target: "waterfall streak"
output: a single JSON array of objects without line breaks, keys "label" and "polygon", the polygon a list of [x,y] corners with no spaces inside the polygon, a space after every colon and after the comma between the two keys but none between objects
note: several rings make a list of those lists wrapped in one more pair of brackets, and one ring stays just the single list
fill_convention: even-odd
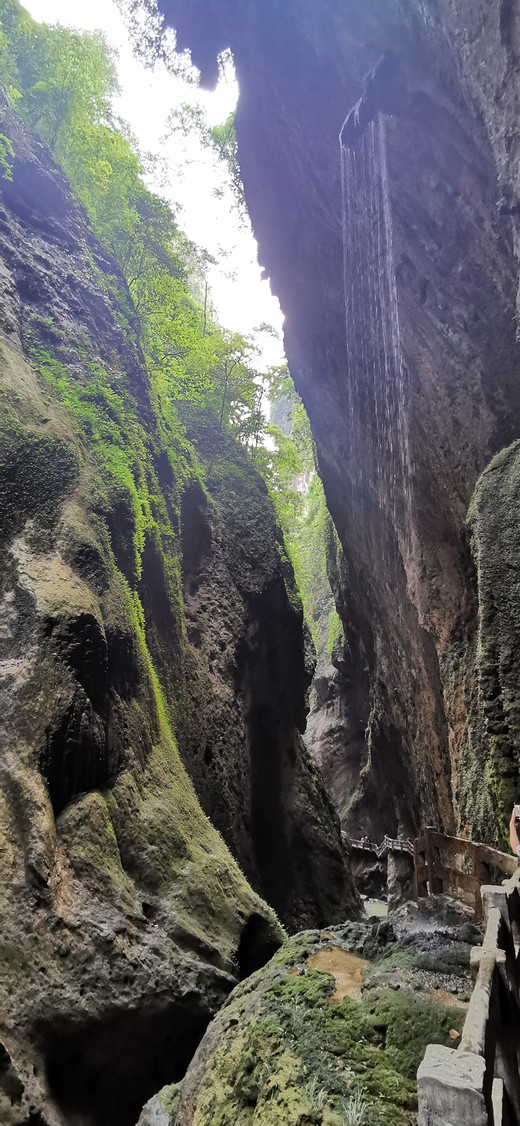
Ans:
[{"label": "waterfall streak", "polygon": [[378,504],[389,513],[399,533],[407,538],[410,532],[411,496],[407,409],[407,382],[402,350],[394,259],[391,207],[389,191],[385,123],[381,114],[367,126],[355,147],[342,147],[343,234],[344,246],[344,280],[351,473],[355,486],[364,486],[374,493]]}]

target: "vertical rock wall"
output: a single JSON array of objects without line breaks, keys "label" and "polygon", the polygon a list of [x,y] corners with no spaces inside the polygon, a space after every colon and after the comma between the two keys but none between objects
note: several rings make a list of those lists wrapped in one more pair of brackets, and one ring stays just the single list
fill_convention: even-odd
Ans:
[{"label": "vertical rock wall", "polygon": [[[478,592],[465,521],[475,483],[493,454],[516,438],[520,421],[517,349],[514,320],[518,273],[515,251],[514,155],[516,15],[512,5],[387,2],[313,5],[304,1],[284,4],[164,0],[163,11],[208,76],[216,50],[232,46],[241,92],[236,124],[242,175],[262,261],[286,316],[286,347],[291,370],[310,417],[327,499],[345,554],[337,595],[347,640],[342,666],[346,772],[345,823],[350,831],[409,833],[430,820],[450,830],[459,825],[492,839],[503,811],[502,798],[481,766],[493,754],[486,722],[476,726],[467,721],[480,690],[474,659],[479,617]],[[363,354],[362,332],[346,339],[343,288],[342,209],[338,136],[345,117],[362,96],[365,121],[381,112],[386,135],[393,250],[405,375],[403,406],[408,432],[411,507],[408,525],[387,503],[388,489],[374,470],[382,402],[377,393],[352,401],[351,364],[358,366],[357,386],[373,379]],[[394,55],[390,76],[376,65],[385,51]]]}]

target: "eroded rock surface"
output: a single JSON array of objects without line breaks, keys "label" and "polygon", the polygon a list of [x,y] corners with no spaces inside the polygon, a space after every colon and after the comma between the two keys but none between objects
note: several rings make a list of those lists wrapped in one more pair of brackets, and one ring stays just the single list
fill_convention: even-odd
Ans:
[{"label": "eroded rock surface", "polygon": [[[467,802],[482,802],[483,796],[479,776],[485,777],[501,808],[509,809],[515,801],[518,790],[516,760],[520,726],[520,649],[518,643],[520,587],[519,583],[520,527],[517,516],[520,497],[520,444],[516,442],[496,455],[479,479],[469,508],[467,525],[475,564],[478,607],[477,628],[470,634],[468,645],[459,647],[460,660],[466,672],[466,683],[472,687],[465,699],[475,756],[467,755]],[[476,811],[482,818],[486,809]]]},{"label": "eroded rock surface", "polygon": [[[247,614],[242,606],[228,619],[234,670],[220,681],[211,672],[197,716],[182,713],[190,648],[182,598],[182,492],[196,478],[165,422],[153,412],[147,375],[135,337],[132,306],[123,278],[97,242],[48,153],[2,103],[2,132],[13,140],[13,182],[0,178],[0,240],[2,305],[0,485],[2,535],[0,547],[0,913],[0,1119],[5,1126],[71,1126],[133,1126],[145,1101],[164,1084],[180,1079],[209,1020],[239,978],[265,962],[283,937],[277,917],[253,889],[202,808],[177,750],[176,730],[188,763],[194,763],[192,723],[205,730],[223,765],[226,744],[239,778],[248,774],[247,708],[232,703],[233,690],[260,712],[269,694],[262,663],[255,683],[255,632],[272,648],[273,668],[282,676],[278,647],[289,633],[294,647],[302,613],[290,605],[293,587],[280,544],[252,590]],[[284,760],[287,788],[272,774],[270,799],[287,812],[288,866],[297,854],[306,888],[299,890],[297,869],[287,920],[313,915],[312,894],[325,896],[316,918],[333,903],[340,918],[355,901],[343,863],[338,826],[311,766],[304,765],[296,728],[303,721],[306,675],[302,655],[294,683],[275,690],[293,701],[283,743],[266,749],[278,771],[277,751]],[[263,890],[270,886],[248,826],[228,842]],[[236,588],[221,589],[229,574],[216,552],[211,592],[218,608],[240,600]],[[277,603],[281,632],[270,635],[255,607],[264,595]],[[227,700],[219,715],[220,744],[207,716],[218,712],[209,699],[214,690]],[[225,526],[226,514],[204,497],[206,525]],[[198,606],[200,637],[218,632]],[[245,654],[243,686],[234,681],[243,645]],[[197,584],[197,565],[192,558],[185,572]],[[310,810],[311,787],[316,786],[318,815]],[[239,619],[246,635],[231,638]],[[191,556],[185,521],[184,556]],[[246,817],[247,791],[237,816]],[[194,536],[204,557],[208,544]]]}]

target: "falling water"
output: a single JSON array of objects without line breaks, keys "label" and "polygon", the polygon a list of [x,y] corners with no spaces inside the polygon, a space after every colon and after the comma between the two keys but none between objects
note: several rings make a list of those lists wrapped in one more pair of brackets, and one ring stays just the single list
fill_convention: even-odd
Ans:
[{"label": "falling water", "polygon": [[410,462],[408,441],[406,372],[401,343],[398,302],[395,276],[384,119],[380,114],[366,128],[353,147],[342,146],[344,272],[348,378],[352,455],[356,484],[371,484],[381,506],[389,512],[401,540],[408,538],[411,522]]}]

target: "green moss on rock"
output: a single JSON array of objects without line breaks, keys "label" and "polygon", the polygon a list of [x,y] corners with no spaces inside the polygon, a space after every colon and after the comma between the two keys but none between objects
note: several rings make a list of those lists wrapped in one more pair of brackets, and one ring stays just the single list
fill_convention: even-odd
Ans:
[{"label": "green moss on rock", "polygon": [[127,915],[141,914],[141,904],[135,886],[123,868],[116,837],[105,798],[98,791],[84,795],[68,807],[60,817],[58,829],[61,844],[65,846],[72,870],[89,888],[91,893],[103,897],[113,897],[118,904],[123,904]]},{"label": "green moss on rock", "polygon": [[157,1099],[162,1110],[173,1119],[177,1110],[180,1096],[180,1084],[167,1085],[158,1092]]},{"label": "green moss on rock", "polygon": [[181,1126],[230,1126],[238,1122],[274,1126],[282,1121],[288,1126],[312,1123],[323,1126],[342,1126],[346,1106],[353,1102],[364,1102],[365,1121],[374,1126],[409,1126],[416,1121],[417,1097],[415,1075],[427,1044],[432,1042],[451,1046],[450,1029],[460,1029],[465,1013],[399,990],[370,988],[358,1002],[347,995],[340,1004],[332,1000],[336,985],[331,974],[307,967],[304,960],[323,941],[318,932],[308,932],[291,938],[265,968],[238,987],[211,1026],[195,1065],[182,1086],[177,1122]]},{"label": "green moss on rock", "polygon": [[474,666],[467,672],[466,683],[474,681],[473,700],[468,722],[478,737],[474,775],[475,787],[465,794],[464,811],[471,825],[476,823],[471,806],[485,804],[486,790],[492,805],[487,819],[491,824],[486,835],[507,848],[507,826],[512,806],[520,795],[520,765],[518,757],[520,738],[520,649],[518,643],[520,615],[520,580],[518,566],[520,555],[520,523],[511,515],[517,512],[520,502],[520,442],[516,441],[496,455],[479,478],[468,512],[468,524],[477,579],[478,623],[474,649]]}]

